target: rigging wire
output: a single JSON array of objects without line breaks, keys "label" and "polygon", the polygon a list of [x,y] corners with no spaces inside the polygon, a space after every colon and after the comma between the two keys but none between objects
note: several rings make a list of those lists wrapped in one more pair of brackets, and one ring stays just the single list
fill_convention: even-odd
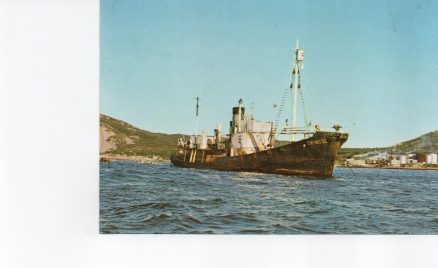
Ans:
[{"label": "rigging wire", "polygon": [[310,126],[307,115],[305,103],[304,98],[304,94],[302,89],[301,76],[299,76],[299,81],[298,81],[300,97],[301,97],[301,102],[303,109],[304,119],[305,127],[308,128]]},{"label": "rigging wire", "polygon": [[289,89],[285,88],[287,89],[284,89],[280,102],[280,105],[276,107],[276,115],[274,121],[273,127],[271,131],[270,138],[272,143],[275,143],[275,141],[278,135],[277,133],[278,131],[278,127],[282,112],[285,104],[285,100],[287,99],[287,94],[288,96]]}]

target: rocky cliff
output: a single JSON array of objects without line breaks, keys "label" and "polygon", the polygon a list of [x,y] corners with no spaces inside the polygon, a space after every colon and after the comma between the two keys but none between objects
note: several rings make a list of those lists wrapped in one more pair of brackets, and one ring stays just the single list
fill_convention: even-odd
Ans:
[{"label": "rocky cliff", "polygon": [[168,159],[171,153],[175,151],[179,134],[171,134],[155,133],[140,129],[126,122],[101,114],[100,117],[100,154],[111,155],[137,156],[154,157],[159,157],[164,159]]}]

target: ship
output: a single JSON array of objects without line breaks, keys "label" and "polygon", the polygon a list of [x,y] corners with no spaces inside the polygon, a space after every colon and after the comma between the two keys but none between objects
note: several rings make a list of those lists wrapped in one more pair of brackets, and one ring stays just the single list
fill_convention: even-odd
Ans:
[{"label": "ship", "polygon": [[[222,130],[222,125],[218,124],[213,136],[209,136],[204,132],[198,135],[199,97],[196,98],[196,121],[195,134],[186,139],[184,135],[179,138],[176,152],[171,155],[171,163],[177,167],[204,169],[211,169],[223,171],[250,172],[279,174],[295,176],[303,176],[327,178],[332,177],[336,158],[341,147],[348,140],[348,133],[341,131],[341,125],[335,124],[332,130],[322,130],[319,124],[312,125],[305,120],[304,127],[296,127],[297,100],[298,93],[302,94],[301,78],[304,56],[304,50],[299,48],[298,40],[295,49],[295,58],[292,69],[290,86],[284,90],[292,93],[292,113],[290,126],[286,118],[284,125],[280,126],[279,115],[282,111],[283,101],[278,107],[278,112],[276,118],[273,122],[266,122],[255,120],[253,115],[245,112],[242,99],[238,100],[238,105],[232,108],[232,119],[229,126],[229,133],[223,135]],[[281,142],[277,139],[279,135],[287,135],[291,140]],[[297,140],[297,135],[303,135],[302,140]]]}]

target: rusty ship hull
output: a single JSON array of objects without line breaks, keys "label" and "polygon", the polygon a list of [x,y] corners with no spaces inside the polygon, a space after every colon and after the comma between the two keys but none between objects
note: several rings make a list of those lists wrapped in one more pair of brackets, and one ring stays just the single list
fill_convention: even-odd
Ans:
[{"label": "rusty ship hull", "polygon": [[268,173],[288,175],[295,175],[321,177],[332,177],[336,157],[342,145],[348,138],[348,133],[332,132],[324,132],[320,131],[315,133],[312,137],[271,149],[237,156],[229,156],[228,152],[224,150],[207,149],[207,150],[183,148],[170,157],[173,165],[180,167],[203,169],[212,169],[224,171],[231,171]]}]

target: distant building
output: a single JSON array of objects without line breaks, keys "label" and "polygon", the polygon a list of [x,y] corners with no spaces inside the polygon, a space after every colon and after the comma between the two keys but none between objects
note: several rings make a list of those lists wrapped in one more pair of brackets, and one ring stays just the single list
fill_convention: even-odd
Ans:
[{"label": "distant building", "polygon": [[400,162],[400,160],[392,159],[394,160],[391,160],[390,164],[394,166],[402,164]]},{"label": "distant building", "polygon": [[438,158],[437,160],[438,155],[435,153],[429,153],[431,154],[427,154],[426,159],[426,164],[434,164],[434,165],[438,164]]},{"label": "distant building", "polygon": [[365,165],[365,160],[363,159],[347,159],[345,164],[348,166],[356,166]]},{"label": "distant building", "polygon": [[346,159],[345,165],[349,166],[368,165],[377,165],[381,166],[388,165],[397,166],[410,165],[427,164],[438,165],[438,153],[406,153],[402,154],[383,152],[376,151],[372,151],[367,153],[355,155],[350,159]]},{"label": "distant building", "polygon": [[423,153],[418,153],[416,156],[417,161],[420,163],[426,163],[427,161],[427,154]]},{"label": "distant building", "polygon": [[401,155],[399,156],[400,164],[407,164],[407,159],[408,159],[407,155]]}]

